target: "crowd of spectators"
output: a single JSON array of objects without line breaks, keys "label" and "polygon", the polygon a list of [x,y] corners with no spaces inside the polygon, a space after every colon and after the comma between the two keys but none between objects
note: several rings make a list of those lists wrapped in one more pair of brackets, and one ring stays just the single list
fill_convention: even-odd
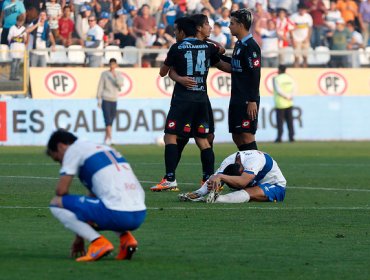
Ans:
[{"label": "crowd of spectators", "polygon": [[[96,50],[88,54],[90,66],[98,66],[102,63],[101,59],[102,53],[95,51],[109,45],[116,45],[120,47],[133,46],[140,48],[167,48],[174,43],[174,22],[176,18],[197,13],[206,14],[213,29],[211,39],[220,43],[227,49],[233,48],[235,41],[228,28],[231,11],[246,7],[254,10],[254,23],[252,27],[253,36],[261,47],[263,55],[263,66],[277,67],[283,48],[292,47],[296,52],[294,66],[306,67],[308,50],[321,46],[326,46],[332,50],[355,50],[369,45],[370,20],[370,0],[339,0],[335,1],[323,0],[161,0],[6,0],[0,0],[0,27],[2,27],[1,44],[11,44],[12,38],[8,38],[9,29],[16,24],[18,15],[25,15],[24,25],[27,33],[31,35],[30,40],[26,40],[29,49],[37,50],[41,48],[53,47],[57,44],[67,47],[76,44]],[[334,67],[347,66],[346,56],[334,56],[331,62]],[[31,64],[44,65],[39,53],[36,52]],[[146,55],[148,65],[161,55]]]}]

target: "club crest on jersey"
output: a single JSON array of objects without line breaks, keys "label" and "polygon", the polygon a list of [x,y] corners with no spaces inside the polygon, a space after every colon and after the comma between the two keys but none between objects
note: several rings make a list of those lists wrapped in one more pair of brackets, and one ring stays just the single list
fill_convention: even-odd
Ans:
[{"label": "club crest on jersey", "polygon": [[209,128],[204,126],[205,125],[200,125],[198,128],[198,133],[208,133],[209,132]]},{"label": "club crest on jersey", "polygon": [[261,66],[260,61],[259,59],[253,59],[253,67],[255,68],[259,68]]},{"label": "club crest on jersey", "polygon": [[250,128],[250,120],[243,120],[242,123],[242,128]]},{"label": "club crest on jersey", "polygon": [[189,133],[191,131],[191,127],[190,124],[186,124],[184,127],[183,131],[187,133]]},{"label": "club crest on jersey", "polygon": [[167,124],[167,128],[170,129],[175,129],[176,127],[176,121],[172,120],[169,120]]},{"label": "club crest on jersey", "polygon": [[236,51],[236,55],[239,55],[241,51],[241,49],[239,47]]},{"label": "club crest on jersey", "polygon": [[257,56],[256,52],[252,52],[254,53],[252,54],[254,58],[257,58]]}]

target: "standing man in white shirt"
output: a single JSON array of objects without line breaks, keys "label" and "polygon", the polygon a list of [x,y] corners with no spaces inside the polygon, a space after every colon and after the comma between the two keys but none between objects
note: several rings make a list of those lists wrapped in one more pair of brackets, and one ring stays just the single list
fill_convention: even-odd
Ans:
[{"label": "standing man in white shirt", "polygon": [[89,67],[101,67],[102,65],[102,61],[103,53],[99,51],[96,50],[101,49],[103,49],[103,43],[104,31],[97,23],[96,17],[91,15],[88,19],[89,29],[87,33],[85,43],[85,47],[87,48],[96,49],[92,52],[87,52],[88,64]]},{"label": "standing man in white shirt", "polygon": [[[130,259],[136,250],[138,243],[130,231],[135,230],[141,226],[146,216],[145,195],[143,189],[126,159],[110,147],[80,140],[74,135],[64,130],[58,130],[51,135],[47,145],[47,155],[61,164],[60,177],[56,187],[56,196],[50,201],[50,211],[65,227],[77,234],[71,248],[71,255],[79,262],[96,261],[111,252],[114,248],[111,242],[99,233],[100,230],[108,230],[116,232],[120,239],[120,248],[116,259],[121,260]],[[88,190],[88,196],[69,194],[74,175],[78,175],[81,182]],[[90,244],[87,253],[85,253],[84,240],[88,240]]]},{"label": "standing man in white shirt", "polygon": [[109,65],[110,69],[106,71],[102,72],[99,82],[97,94],[98,103],[98,107],[102,108],[104,118],[105,126],[106,125],[104,142],[107,146],[112,144],[112,125],[114,120],[116,116],[117,105],[117,101],[121,88],[123,85],[123,78],[116,70],[117,66],[118,67],[116,59],[110,58]]},{"label": "standing man in white shirt", "polygon": [[310,40],[312,32],[313,21],[311,15],[307,13],[307,7],[303,4],[301,2],[298,6],[298,12],[293,14],[290,19],[295,25],[295,27],[291,34],[292,36],[293,47],[296,52],[295,57],[294,67],[299,67],[301,58],[303,59],[302,67],[307,67],[307,61],[308,51],[310,47]]}]

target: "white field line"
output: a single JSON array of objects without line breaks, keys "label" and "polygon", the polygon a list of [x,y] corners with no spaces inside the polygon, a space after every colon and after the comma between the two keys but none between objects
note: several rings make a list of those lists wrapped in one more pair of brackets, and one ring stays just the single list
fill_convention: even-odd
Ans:
[{"label": "white field line", "polygon": [[[327,167],[334,166],[332,167],[339,166],[348,166],[357,167],[366,166],[370,166],[370,162],[368,163],[285,163],[284,166],[320,166]],[[23,163],[25,162],[19,163],[10,163],[2,162],[4,163],[0,163],[0,166],[59,166],[59,164],[55,163]],[[164,167],[164,162],[142,162],[138,163],[129,163],[134,166],[137,165],[163,165]],[[201,164],[200,162],[196,162],[192,163],[188,162],[181,162],[180,165],[192,166],[193,165],[200,166]]]},{"label": "white field line", "polygon": [[[370,210],[370,206],[358,207],[259,207],[255,206],[243,207],[206,207],[208,206],[202,207],[195,207],[189,206],[191,207],[148,207],[147,210],[176,210],[180,211],[185,210],[205,210],[209,211],[210,210],[270,210],[275,211],[294,210],[292,211],[301,210],[340,210]],[[50,207],[42,206],[0,206],[0,209],[37,209],[41,210],[43,209],[47,209]],[[185,203],[189,205],[193,203]]]},{"label": "white field line", "polygon": [[[308,190],[312,190],[333,191],[337,191],[358,192],[370,192],[370,189],[366,189],[344,188],[345,189],[337,188],[333,188],[317,187],[297,186],[288,186],[287,189]],[[47,177],[27,176],[14,176],[0,175],[0,178],[21,179],[32,179],[39,180],[37,179],[44,180],[57,180],[60,178],[56,177]],[[140,181],[140,183],[151,184],[156,184],[159,182],[155,181]],[[197,184],[195,183],[184,183],[186,182],[180,184],[182,185],[197,186]]]}]

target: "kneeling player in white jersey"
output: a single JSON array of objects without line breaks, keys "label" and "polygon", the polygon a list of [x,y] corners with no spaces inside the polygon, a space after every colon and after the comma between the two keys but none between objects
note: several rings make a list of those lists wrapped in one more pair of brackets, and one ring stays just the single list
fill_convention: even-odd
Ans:
[{"label": "kneeling player in white jersey", "polygon": [[[114,248],[111,242],[99,233],[100,230],[108,230],[116,232],[120,238],[120,248],[116,259],[122,260],[131,258],[137,247],[138,243],[130,231],[137,229],[144,221],[146,215],[145,196],[144,192],[129,164],[122,156],[113,149],[107,146],[94,144],[90,142],[79,140],[73,134],[63,130],[58,130],[50,136],[47,147],[47,154],[54,160],[61,164],[60,177],[56,189],[56,196],[50,201],[50,209],[53,215],[67,228],[76,233],[76,237],[72,245],[71,252],[72,257],[82,256],[75,261],[95,261],[111,252]],[[69,194],[69,190],[74,175],[78,175],[80,180],[89,191],[89,196],[73,195]],[[84,239],[91,242],[86,254],[84,247]]]},{"label": "kneeling player in white jersey", "polygon": [[[248,150],[235,153],[227,157],[221,164],[217,172],[213,175],[203,184],[201,188],[196,191],[179,195],[180,201],[206,201],[209,203],[241,203],[251,201],[256,201],[260,202],[267,201],[283,201],[285,196],[286,179],[284,177],[275,160],[269,155],[260,151],[254,150]],[[224,195],[220,195],[220,188],[225,182],[228,186],[235,191]]]}]

